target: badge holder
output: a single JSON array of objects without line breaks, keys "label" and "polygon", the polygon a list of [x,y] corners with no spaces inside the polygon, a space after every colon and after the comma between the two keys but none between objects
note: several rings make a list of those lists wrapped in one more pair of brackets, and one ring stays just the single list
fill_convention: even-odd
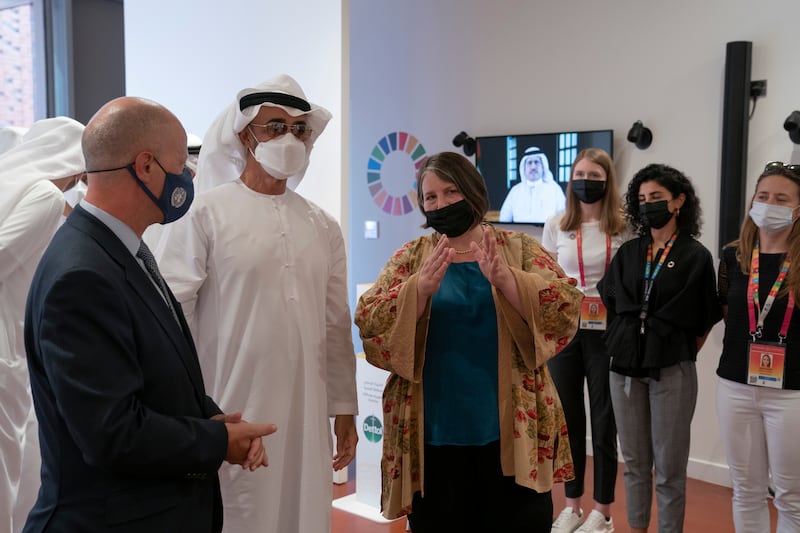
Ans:
[{"label": "badge holder", "polygon": [[786,345],[782,343],[766,342],[748,342],[748,365],[747,384],[756,386],[781,389],[783,388],[785,367]]},{"label": "badge holder", "polygon": [[606,330],[607,318],[607,312],[606,308],[599,297],[586,297],[583,301],[581,309],[580,322],[580,329],[591,330],[597,330],[602,331]]}]

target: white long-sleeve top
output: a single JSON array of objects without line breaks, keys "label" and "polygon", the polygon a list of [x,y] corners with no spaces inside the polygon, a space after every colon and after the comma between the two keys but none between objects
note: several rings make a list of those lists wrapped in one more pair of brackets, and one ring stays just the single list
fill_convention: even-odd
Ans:
[{"label": "white long-sleeve top", "polygon": [[48,180],[41,180],[30,185],[0,224],[0,531],[20,531],[33,504],[39,487],[39,470],[40,460],[35,420],[32,415],[32,404],[23,335],[24,310],[30,284],[37,265],[59,224],[65,201],[62,192]]},{"label": "white long-sleeve top", "polygon": [[596,285],[604,275],[607,267],[606,260],[610,261],[624,242],[631,238],[627,231],[610,237],[610,246],[608,257],[606,246],[606,234],[600,230],[600,222],[585,222],[581,224],[582,239],[582,255],[584,263],[584,276],[585,286],[581,286],[580,267],[578,259],[577,236],[577,231],[564,231],[560,229],[561,222],[566,213],[561,212],[550,217],[544,225],[541,242],[542,246],[550,252],[556,254],[558,263],[564,270],[567,275],[574,278],[578,281],[578,287],[589,297],[600,297]]},{"label": "white long-sleeve top", "polygon": [[338,222],[318,207],[291,190],[281,195],[266,195],[253,191],[237,179],[199,195],[186,218],[170,226],[158,250],[160,270],[181,304],[192,328],[207,389],[225,412],[241,411],[248,421],[278,424],[278,432],[264,439],[269,458],[269,467],[252,473],[227,464],[220,470],[226,533],[248,532],[329,531],[332,492],[331,447],[329,416],[357,413],[354,353],[346,281],[345,246]]}]

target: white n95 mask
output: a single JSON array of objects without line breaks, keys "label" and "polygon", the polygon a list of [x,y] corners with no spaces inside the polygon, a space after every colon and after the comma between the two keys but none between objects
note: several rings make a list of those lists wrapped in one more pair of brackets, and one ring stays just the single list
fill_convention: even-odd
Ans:
[{"label": "white n95 mask", "polygon": [[793,223],[793,217],[794,208],[754,201],[748,215],[759,228],[769,232],[775,232],[783,230]]},{"label": "white n95 mask", "polygon": [[285,180],[301,171],[307,161],[307,152],[305,143],[290,133],[274,138],[268,141],[259,142],[252,154],[268,174],[279,180]]}]

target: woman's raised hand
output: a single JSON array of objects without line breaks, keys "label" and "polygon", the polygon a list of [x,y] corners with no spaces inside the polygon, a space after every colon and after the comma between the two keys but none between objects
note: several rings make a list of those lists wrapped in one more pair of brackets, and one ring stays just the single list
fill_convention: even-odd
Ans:
[{"label": "woman's raised hand", "polygon": [[471,248],[481,271],[488,281],[502,293],[520,315],[524,316],[521,300],[514,275],[502,256],[497,250],[497,241],[490,228],[485,227],[480,247],[476,242],[471,242]]},{"label": "woman's raised hand", "polygon": [[417,287],[418,304],[419,316],[429,298],[438,291],[441,282],[449,265],[452,261],[456,251],[449,246],[448,238],[443,235],[439,240],[431,254],[424,261],[419,271]]},{"label": "woman's raised hand", "polygon": [[473,241],[470,245],[481,271],[486,278],[492,285],[501,290],[507,287],[509,283],[514,283],[513,276],[502,255],[497,253],[497,240],[487,226],[484,230],[480,246]]}]

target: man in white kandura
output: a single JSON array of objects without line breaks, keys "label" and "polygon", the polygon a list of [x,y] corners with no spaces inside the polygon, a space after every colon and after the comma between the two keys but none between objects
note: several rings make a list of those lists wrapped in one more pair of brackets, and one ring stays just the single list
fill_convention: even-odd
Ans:
[{"label": "man in white kandura", "polygon": [[566,198],[563,190],[554,179],[546,154],[534,145],[525,150],[518,167],[521,181],[511,188],[500,209],[499,222],[543,223],[552,215],[565,209],[566,203]]},{"label": "man in white kandura", "polygon": [[[193,331],[205,380],[221,408],[244,406],[243,418],[272,421],[281,429],[270,440],[270,468],[254,474],[224,465],[220,472],[226,533],[329,532],[333,471],[346,467],[354,456],[357,437],[353,416],[357,413],[355,362],[347,288],[345,247],[340,227],[330,215],[292,190],[305,173],[313,144],[332,116],[326,109],[309,103],[296,80],[283,74],[270,81],[239,92],[235,101],[218,116],[204,137],[195,184],[199,194],[186,218],[165,231],[159,264],[163,274],[182,306]],[[330,417],[335,415],[336,453],[331,450]]]},{"label": "man in white kandura", "polygon": [[35,502],[40,483],[39,470],[41,465],[38,436],[38,426],[33,409],[23,335],[23,324],[26,299],[34,272],[41,257],[63,218],[72,209],[65,201],[64,192],[73,187],[85,173],[85,163],[81,148],[82,124],[68,117],[55,117],[38,121],[20,137],[7,144],[8,150],[0,156],[0,532],[19,532]]}]

